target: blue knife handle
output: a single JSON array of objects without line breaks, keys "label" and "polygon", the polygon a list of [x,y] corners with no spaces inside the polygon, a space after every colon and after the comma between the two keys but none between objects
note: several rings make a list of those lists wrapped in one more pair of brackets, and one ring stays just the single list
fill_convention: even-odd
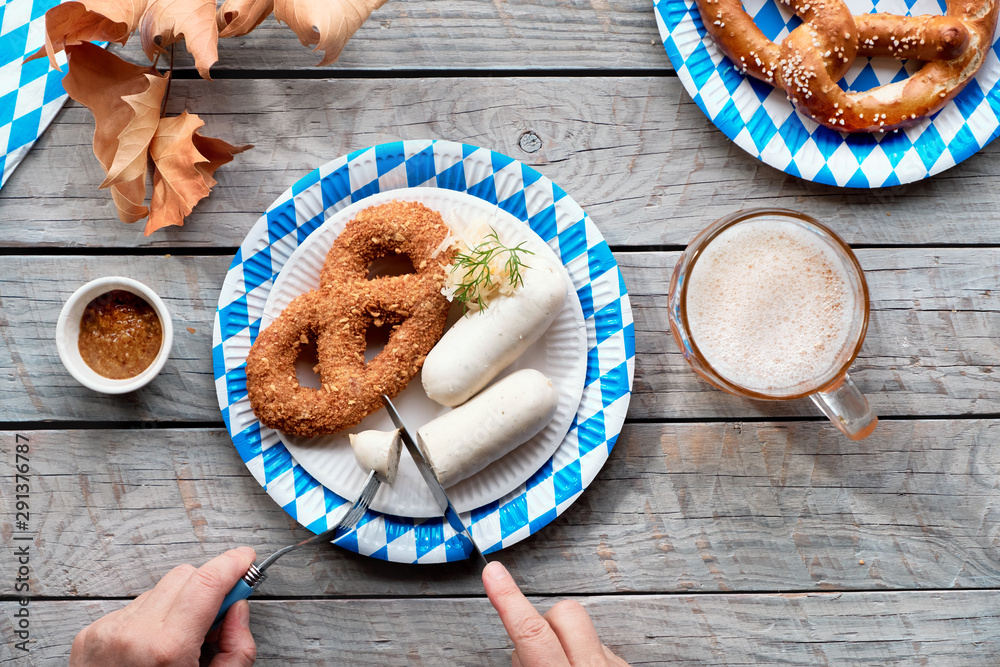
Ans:
[{"label": "blue knife handle", "polygon": [[255,588],[250,586],[244,581],[241,578],[225,597],[213,624],[210,630],[214,630],[221,626],[223,620],[230,607],[236,602],[240,600],[246,599],[254,592]]}]

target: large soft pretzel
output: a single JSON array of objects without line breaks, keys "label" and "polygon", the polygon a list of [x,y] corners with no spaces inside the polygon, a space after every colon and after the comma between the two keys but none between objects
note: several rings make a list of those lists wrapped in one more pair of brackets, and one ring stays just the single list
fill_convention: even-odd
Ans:
[{"label": "large soft pretzel", "polygon": [[[330,248],[321,273],[319,288],[299,296],[258,336],[247,358],[247,392],[255,414],[265,426],[305,438],[330,433],[355,425],[382,406],[382,393],[394,398],[418,372],[426,355],[442,335],[450,304],[442,294],[445,267],[451,260],[453,250],[438,251],[450,232],[440,215],[418,203],[393,202],[364,210],[351,220]],[[302,346],[316,340],[321,390],[300,386],[294,366]],[[408,255],[416,273],[367,279],[372,261],[389,253]],[[365,363],[366,331],[372,326],[392,326],[388,341],[381,353]]]},{"label": "large soft pretzel", "polygon": [[[883,13],[852,16],[843,0],[782,0],[804,21],[778,45],[768,40],[743,8],[740,0],[696,0],[706,29],[738,69],[765,82],[783,88],[792,104],[822,125],[843,132],[881,132],[906,126],[944,107],[978,71],[990,49],[997,18],[998,0],[947,0],[947,15],[908,17]],[[845,92],[837,83],[857,56],[881,56],[926,61],[922,68],[908,79],[860,92]]]}]

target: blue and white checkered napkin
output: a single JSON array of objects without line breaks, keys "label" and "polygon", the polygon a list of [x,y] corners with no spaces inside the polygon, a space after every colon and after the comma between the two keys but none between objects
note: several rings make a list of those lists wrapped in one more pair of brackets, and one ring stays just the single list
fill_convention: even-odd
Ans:
[{"label": "blue and white checkered napkin", "polygon": [[0,175],[1,188],[36,140],[52,120],[67,99],[61,83],[65,72],[52,69],[47,58],[40,58],[24,64],[23,59],[44,45],[44,15],[47,10],[58,4],[60,0],[0,0]]}]

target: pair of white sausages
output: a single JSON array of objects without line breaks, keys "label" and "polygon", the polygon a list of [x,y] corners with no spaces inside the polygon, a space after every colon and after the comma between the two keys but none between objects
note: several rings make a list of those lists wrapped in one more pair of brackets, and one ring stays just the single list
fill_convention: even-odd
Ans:
[{"label": "pair of white sausages", "polygon": [[440,482],[447,487],[473,475],[535,436],[552,420],[558,404],[558,394],[550,379],[535,369],[523,369],[482,390],[541,337],[561,310],[566,297],[566,283],[562,267],[538,252],[531,256],[522,276],[522,284],[511,296],[494,296],[487,308],[467,315],[454,324],[427,356],[422,371],[422,382],[427,396],[441,404],[456,408],[418,429],[419,445]]},{"label": "pair of white sausages", "polygon": [[[536,252],[522,275],[522,284],[511,296],[494,296],[486,309],[467,314],[449,329],[427,356],[422,369],[422,383],[427,396],[439,403],[454,409],[421,427],[417,434],[418,444],[439,481],[446,487],[473,475],[535,436],[552,420],[558,404],[558,394],[549,378],[537,370],[525,369],[515,372],[485,390],[480,391],[540,338],[561,310],[566,297],[566,282],[562,267],[544,255]],[[400,452],[398,438],[392,444],[391,433],[367,431],[350,438],[361,469],[391,470],[394,478]]]},{"label": "pair of white sausages", "polygon": [[[549,378],[535,369],[522,369],[499,381],[471,400],[424,425],[417,432],[418,445],[441,484],[446,487],[473,475],[536,435],[551,421],[558,404],[558,393]],[[365,471],[374,470],[379,478],[390,485],[394,481],[398,468],[401,451],[399,431],[366,430],[350,436],[350,442],[358,465]]]}]

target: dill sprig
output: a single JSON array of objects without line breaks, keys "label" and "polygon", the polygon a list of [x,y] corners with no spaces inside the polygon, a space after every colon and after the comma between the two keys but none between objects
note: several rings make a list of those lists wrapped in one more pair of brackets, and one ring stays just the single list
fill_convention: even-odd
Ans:
[{"label": "dill sprig", "polygon": [[491,267],[496,259],[500,259],[506,253],[506,258],[503,263],[503,272],[514,289],[523,284],[522,270],[529,267],[522,260],[522,255],[533,255],[533,252],[523,247],[524,241],[513,247],[505,246],[492,227],[490,233],[485,236],[482,241],[465,253],[460,253],[455,257],[453,270],[462,270],[462,280],[455,288],[455,299],[467,306],[469,302],[475,302],[478,309],[482,310],[487,307],[486,300],[491,293],[501,287]]}]

